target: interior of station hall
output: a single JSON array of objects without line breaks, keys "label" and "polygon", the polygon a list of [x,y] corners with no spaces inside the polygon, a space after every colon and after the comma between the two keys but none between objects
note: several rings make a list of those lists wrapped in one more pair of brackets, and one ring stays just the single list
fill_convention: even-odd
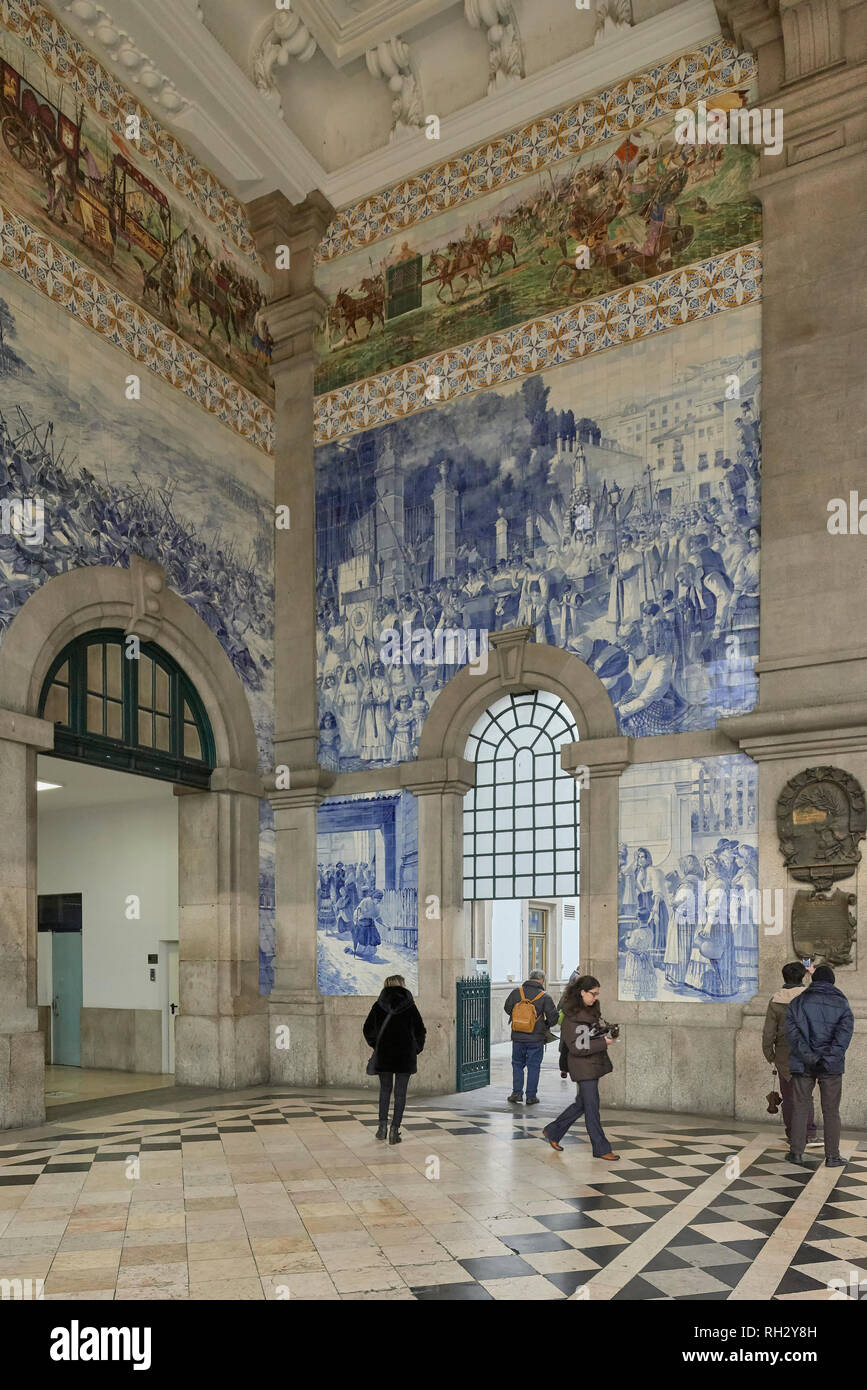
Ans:
[{"label": "interior of station hall", "polygon": [[[867,712],[860,457],[864,440],[864,112],[867,12],[863,1],[651,0],[581,6],[557,0],[392,0],[387,4],[182,2],[168,15],[131,0],[116,21],[94,4],[16,0],[0,13],[2,218],[0,279],[0,1129],[34,1128],[82,1103],[163,1091],[370,1087],[362,1024],[388,977],[402,975],[428,1025],[414,1093],[442,1097],[489,1080],[509,1034],[503,1001],[535,969],[557,999],[575,971],[595,977],[622,1036],[605,1103],[616,1110],[764,1122],[769,1081],[760,1032],[783,965],[802,956],[830,961],[856,1018],[841,1109],[845,1126],[863,1129],[867,1102],[867,969],[860,922]],[[463,1004],[475,988],[490,1011],[469,1038]],[[356,930],[362,898],[379,926],[373,947]]]}]

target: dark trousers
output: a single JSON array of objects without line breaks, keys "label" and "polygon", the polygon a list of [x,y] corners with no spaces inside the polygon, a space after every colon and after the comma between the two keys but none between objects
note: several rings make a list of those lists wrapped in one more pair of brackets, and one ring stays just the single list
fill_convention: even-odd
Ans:
[{"label": "dark trousers", "polygon": [[599,1157],[611,1152],[611,1144],[607,1139],[601,1124],[598,1085],[598,1077],[577,1082],[576,1100],[555,1119],[546,1126],[545,1131],[547,1135],[558,1142],[575,1121],[583,1114],[594,1157]]},{"label": "dark trousers", "polygon": [[395,1127],[399,1127],[402,1121],[407,1095],[410,1073],[402,1073],[380,1072],[379,1123],[387,1123],[389,1114],[389,1106],[393,1086],[394,1090],[394,1110],[391,1124]]},{"label": "dark trousers", "polygon": [[842,1074],[815,1077],[807,1075],[792,1075],[793,1109],[790,1140],[792,1152],[803,1153],[805,1149],[808,1117],[814,1088],[818,1079],[823,1120],[825,1157],[838,1157],[841,1127],[839,1110],[842,1093]]},{"label": "dark trousers", "polygon": [[[791,1143],[791,1126],[794,1100],[792,1078],[786,1078],[778,1070],[777,1077],[782,1097],[782,1113],[787,1140]],[[815,1141],[817,1131],[812,1095],[809,1101],[806,1143]]]},{"label": "dark trousers", "polygon": [[536,1098],[544,1050],[544,1043],[531,1041],[519,1042],[512,1040],[513,1094],[523,1094],[524,1084],[524,1069],[526,1068],[527,1077],[526,1088],[526,1099]]}]

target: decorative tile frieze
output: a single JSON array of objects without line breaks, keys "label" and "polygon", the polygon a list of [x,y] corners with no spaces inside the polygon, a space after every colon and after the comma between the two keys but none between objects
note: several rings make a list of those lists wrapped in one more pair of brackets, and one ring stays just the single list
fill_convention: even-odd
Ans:
[{"label": "decorative tile frieze", "polygon": [[629,132],[657,117],[718,93],[746,86],[757,76],[756,60],[721,37],[694,51],[660,63],[646,72],[627,77],[608,88],[427,169],[346,208],[332,221],[319,249],[319,260],[329,261],[414,225],[446,210],[496,190],[545,167],[574,156],[621,133]]},{"label": "decorative tile frieze", "polygon": [[314,434],[318,444],[403,418],[435,405],[617,346],[760,300],[761,296],[761,245],[755,243],[531,321],[317,397]]},{"label": "decorative tile frieze", "polygon": [[230,237],[237,248],[254,261],[258,259],[243,205],[178,140],[156,120],[143,104],[118,81],[47,9],[32,0],[0,0],[0,23],[26,43],[76,95],[85,101],[121,138],[125,135],[127,115],[138,115],[140,122],[140,139],[135,148],[147,160],[224,235]]},{"label": "decorative tile frieze", "polygon": [[224,424],[268,454],[273,453],[274,413],[269,407],[137,305],[108,286],[99,275],[77,260],[0,202],[0,266],[23,279],[92,330],[219,419]]}]

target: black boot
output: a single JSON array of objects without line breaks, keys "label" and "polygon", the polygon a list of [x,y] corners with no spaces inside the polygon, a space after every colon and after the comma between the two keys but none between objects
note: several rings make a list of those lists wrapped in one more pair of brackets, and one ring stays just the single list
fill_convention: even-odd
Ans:
[{"label": "black boot", "polygon": [[839,1154],[825,1159],[825,1166],[832,1168],[845,1167],[845,1161]]},{"label": "black boot", "polygon": [[399,1127],[393,1124],[392,1123],[388,1136],[388,1143],[392,1145],[402,1143]]},{"label": "black boot", "polygon": [[786,1155],[786,1161],[801,1167],[809,1169],[814,1166],[806,1161],[803,1153],[797,1153],[790,1150]]},{"label": "black boot", "polygon": [[375,1137],[378,1140],[385,1140],[387,1136],[387,1127],[388,1129],[387,1121],[380,1121],[376,1132]]}]

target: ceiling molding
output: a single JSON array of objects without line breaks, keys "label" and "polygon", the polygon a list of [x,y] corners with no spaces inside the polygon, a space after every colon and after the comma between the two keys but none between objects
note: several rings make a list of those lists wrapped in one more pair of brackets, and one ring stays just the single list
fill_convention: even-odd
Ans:
[{"label": "ceiling molding", "polygon": [[[613,33],[605,41],[441,120],[439,141],[431,141],[422,132],[408,135],[344,169],[328,174],[200,20],[195,0],[107,0],[113,26],[131,36],[136,47],[186,102],[183,111],[171,114],[171,125],[181,139],[245,202],[279,188],[291,202],[299,202],[317,188],[338,208],[565,103],[719,34],[720,25],[712,0],[691,0],[625,31]],[[382,0],[353,17],[345,0],[316,0],[315,15],[312,0],[293,0],[293,6],[326,55],[341,66],[395,36],[394,24],[399,18],[404,31],[450,8],[455,0]],[[64,9],[62,0],[54,0],[53,9],[89,45],[83,22]],[[106,53],[106,65],[123,77],[122,66]]]},{"label": "ceiling molding", "polygon": [[286,67],[292,57],[303,63],[309,61],[317,51],[317,42],[298,15],[293,10],[278,10],[257,27],[249,51],[247,64],[250,77],[257,88],[282,116],[282,103],[274,72],[275,67]]},{"label": "ceiling molding", "polygon": [[501,92],[490,96],[440,120],[440,138],[432,142],[423,132],[399,145],[381,149],[343,169],[327,175],[321,189],[337,209],[479,144],[492,137],[601,88],[631,72],[642,71],[670,55],[696,47],[720,33],[720,26],[712,0],[694,0],[628,29],[613,33],[597,46],[589,48]]},{"label": "ceiling molding", "polygon": [[367,50],[392,39],[399,31],[404,33],[444,12],[456,4],[458,0],[375,0],[360,13],[352,8],[348,0],[292,0],[293,8],[316,38],[322,51],[335,68],[341,68],[366,54]]}]

